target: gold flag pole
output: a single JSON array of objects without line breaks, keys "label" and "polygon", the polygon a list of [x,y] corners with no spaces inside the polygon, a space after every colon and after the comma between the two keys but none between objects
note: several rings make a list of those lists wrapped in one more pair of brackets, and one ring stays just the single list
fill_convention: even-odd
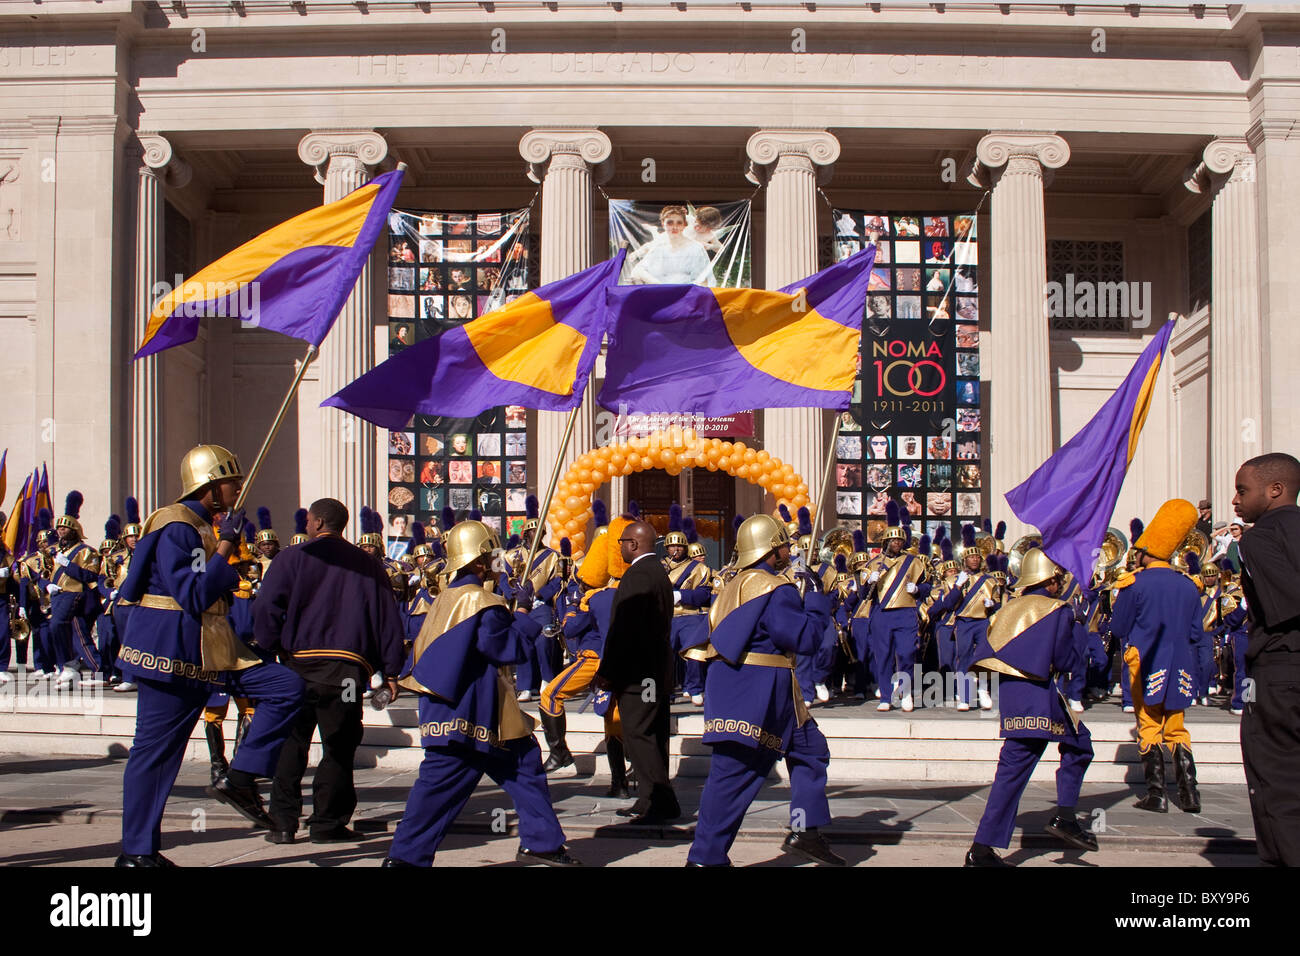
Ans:
[{"label": "gold flag pole", "polygon": [[564,460],[571,438],[578,413],[582,405],[580,400],[569,414],[560,448],[558,452],[544,500],[539,508],[539,523],[530,545],[530,549],[524,566],[523,580],[528,581],[532,567],[545,526],[548,513],[558,482]]},{"label": "gold flag pole", "polygon": [[318,347],[311,344],[297,371],[265,439],[243,481],[243,486],[233,509],[237,511],[243,507],[254,480],[257,475],[291,405],[295,398],[301,382],[308,367],[318,355]]},{"label": "gold flag pole", "polygon": [[813,502],[812,524],[814,536],[816,536],[817,523],[824,510],[825,497],[828,493],[831,474],[834,464],[836,442],[839,432],[843,414],[836,412],[835,425],[832,431],[827,450],[824,472],[819,496],[817,500]]}]

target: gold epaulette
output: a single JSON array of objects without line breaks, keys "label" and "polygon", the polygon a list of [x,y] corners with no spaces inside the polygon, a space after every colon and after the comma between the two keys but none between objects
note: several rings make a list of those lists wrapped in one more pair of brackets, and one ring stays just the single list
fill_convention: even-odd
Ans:
[{"label": "gold epaulette", "polygon": [[1115,589],[1121,589],[1130,586],[1136,579],[1136,572],[1127,572],[1115,581],[1112,587]]}]

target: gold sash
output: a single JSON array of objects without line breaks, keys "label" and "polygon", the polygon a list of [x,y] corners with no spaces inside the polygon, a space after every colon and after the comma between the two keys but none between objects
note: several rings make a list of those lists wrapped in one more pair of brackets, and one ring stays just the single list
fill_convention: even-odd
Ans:
[{"label": "gold sash", "polygon": [[[1042,595],[1024,595],[1008,602],[992,619],[989,627],[988,641],[995,654],[1012,640],[1057,609],[1066,606],[1065,602]],[[1030,675],[992,656],[975,662],[975,666],[1016,677],[1034,680],[1047,680],[1051,675]]]},{"label": "gold sash", "polygon": [[[229,607],[223,597],[203,612],[201,620],[201,666],[204,671],[237,671],[260,665],[262,661],[234,632],[226,616]],[[218,542],[212,528],[184,504],[171,504],[156,510],[148,516],[142,530],[142,537],[169,524],[178,522],[187,524],[199,534],[205,551],[205,558],[209,560],[217,553]],[[146,594],[140,599],[139,606],[181,611],[181,607],[171,596]]]}]

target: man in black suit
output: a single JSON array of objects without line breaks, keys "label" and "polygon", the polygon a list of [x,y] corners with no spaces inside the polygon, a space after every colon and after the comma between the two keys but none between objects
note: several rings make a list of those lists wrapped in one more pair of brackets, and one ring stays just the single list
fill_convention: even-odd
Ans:
[{"label": "man in black suit", "polygon": [[676,819],[682,814],[668,776],[668,746],[671,697],[675,664],[670,638],[673,604],[671,583],[655,553],[656,531],[646,522],[629,524],[619,541],[622,557],[629,567],[619,583],[612,605],[609,633],[594,683],[613,694],[620,714],[625,751],[639,782],[639,796],[634,806],[617,811],[621,815],[634,817],[633,823],[658,824]]}]

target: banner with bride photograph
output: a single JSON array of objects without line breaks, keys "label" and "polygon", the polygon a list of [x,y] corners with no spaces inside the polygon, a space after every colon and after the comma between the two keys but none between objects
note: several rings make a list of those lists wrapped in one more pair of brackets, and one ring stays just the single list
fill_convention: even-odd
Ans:
[{"label": "banner with bride photograph", "polygon": [[[532,286],[529,270],[529,215],[527,209],[444,212],[393,209],[389,219],[388,324],[390,354],[466,323],[517,298]],[[526,410],[518,405],[493,408],[471,419],[416,415],[404,430],[389,432],[387,504],[387,534],[395,549],[409,533],[412,521],[436,522],[444,505],[452,507],[460,517],[473,508],[482,511],[484,522],[506,536],[523,523],[528,480]]]},{"label": "banner with bride photograph", "polygon": [[[709,203],[665,203],[610,199],[609,203],[611,256],[626,248],[627,256],[619,284],[690,284],[718,287],[747,287],[751,285],[751,204],[749,200]],[[618,414],[615,437],[622,439],[647,434],[666,423],[692,427],[711,438],[754,438],[754,417],[752,411],[720,418],[695,418],[691,416],[644,415],[637,409],[610,409]]]}]

